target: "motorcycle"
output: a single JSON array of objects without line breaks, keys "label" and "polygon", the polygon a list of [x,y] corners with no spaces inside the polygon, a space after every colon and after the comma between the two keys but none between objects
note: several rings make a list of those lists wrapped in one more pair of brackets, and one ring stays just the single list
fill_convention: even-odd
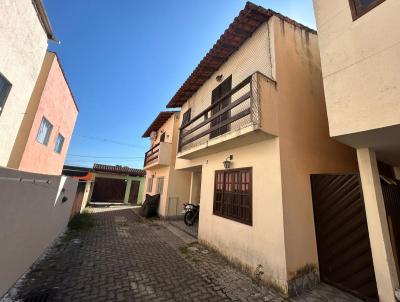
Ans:
[{"label": "motorcycle", "polygon": [[188,203],[183,204],[184,221],[187,226],[191,226],[195,223],[198,218],[199,215],[200,205],[196,205]]}]

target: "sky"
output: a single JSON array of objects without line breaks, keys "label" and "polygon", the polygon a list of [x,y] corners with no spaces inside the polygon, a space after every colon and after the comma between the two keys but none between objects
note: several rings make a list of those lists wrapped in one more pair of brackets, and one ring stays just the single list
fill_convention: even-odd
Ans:
[{"label": "sky", "polygon": [[[160,111],[165,110],[165,106],[204,56],[245,5],[245,1],[237,0],[161,0],[148,1],[127,0],[45,0],[46,10],[55,33],[61,44],[49,42],[49,48],[58,53],[79,109],[78,117],[65,164],[91,167],[95,163],[124,165],[142,169],[144,152],[149,148],[149,140],[141,137],[144,132]],[[316,27],[311,0],[255,0],[254,3],[275,10],[296,20],[312,28]]]}]

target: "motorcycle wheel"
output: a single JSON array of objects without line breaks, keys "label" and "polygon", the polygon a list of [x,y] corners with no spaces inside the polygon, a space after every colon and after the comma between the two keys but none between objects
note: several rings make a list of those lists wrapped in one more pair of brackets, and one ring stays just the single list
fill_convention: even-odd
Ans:
[{"label": "motorcycle wheel", "polygon": [[192,226],[194,224],[195,220],[195,214],[191,211],[189,211],[185,213],[184,217],[184,221],[187,226]]}]

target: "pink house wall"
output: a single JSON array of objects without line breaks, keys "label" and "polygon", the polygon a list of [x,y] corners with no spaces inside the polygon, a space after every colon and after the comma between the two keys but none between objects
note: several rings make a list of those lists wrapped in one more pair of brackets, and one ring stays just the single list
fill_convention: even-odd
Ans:
[{"label": "pink house wall", "polygon": [[[40,173],[57,175],[61,174],[62,169],[68,149],[75,124],[77,118],[78,110],[57,57],[54,53],[49,52],[46,56],[45,60],[52,60],[50,70],[41,95],[38,107],[18,169],[24,171]],[[53,128],[47,146],[35,141],[41,122],[43,116],[53,125]],[[59,133],[65,138],[61,153],[56,153],[54,150],[57,136]]]}]

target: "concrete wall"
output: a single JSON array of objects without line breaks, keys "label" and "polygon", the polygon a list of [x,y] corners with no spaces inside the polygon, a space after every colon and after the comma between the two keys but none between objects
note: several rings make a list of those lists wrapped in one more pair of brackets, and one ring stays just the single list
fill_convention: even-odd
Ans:
[{"label": "concrete wall", "polygon": [[314,0],[314,6],[317,20],[326,100],[329,120],[330,134],[336,136],[373,129],[400,124],[400,104],[399,100],[400,90],[400,73],[400,30],[398,24],[398,13],[400,9],[400,0],[387,0],[355,21],[353,21],[348,0],[336,0],[332,1],[320,0]]},{"label": "concrete wall", "polygon": [[[78,113],[78,109],[75,103],[58,59],[55,53],[47,52],[39,77],[29,103],[26,114],[23,120],[7,166],[24,171],[56,175],[60,175],[62,170],[74,128]],[[43,116],[54,126],[47,146],[35,141]],[[60,134],[65,138],[61,153],[54,152],[57,135]]]},{"label": "concrete wall", "polygon": [[[66,227],[74,200],[78,181],[70,178],[23,172],[10,169],[0,168],[0,202],[1,206],[0,217],[0,240],[1,244],[0,253],[0,298],[33,263],[49,245]],[[64,193],[57,194],[62,188],[66,189]],[[42,180],[50,180],[49,184],[40,182]],[[17,178],[24,178],[22,182],[14,180]],[[61,201],[64,196],[69,199],[65,202]],[[40,181],[33,184],[32,179]]]},{"label": "concrete wall", "polygon": [[8,80],[12,86],[3,111],[0,116],[0,166],[7,166],[10,155],[22,121],[25,115],[29,100],[41,68],[47,47],[47,36],[41,25],[31,0],[10,0],[6,1],[0,1],[0,71]]},{"label": "concrete wall", "polygon": [[[278,18],[273,18],[271,25],[274,35],[277,89],[273,98],[277,98],[277,104],[281,167],[283,192],[284,230],[288,280],[292,279],[297,271],[308,264],[318,265],[317,249],[316,244],[310,178],[310,174],[325,173],[354,172],[358,170],[355,150],[337,142],[329,137],[328,125],[321,71],[317,36],[313,34],[308,35],[289,24],[281,22]],[[269,108],[263,108],[261,112],[266,112]],[[271,94],[260,96],[270,98]]]}]

